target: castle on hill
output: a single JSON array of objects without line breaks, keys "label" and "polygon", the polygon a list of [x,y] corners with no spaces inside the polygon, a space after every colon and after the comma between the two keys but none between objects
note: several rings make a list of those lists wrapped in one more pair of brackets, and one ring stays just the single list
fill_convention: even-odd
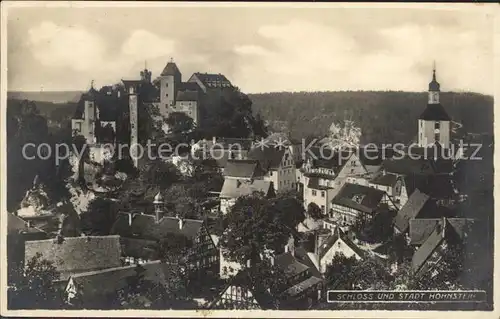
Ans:
[{"label": "castle on hill", "polygon": [[[92,85],[89,91],[83,94],[72,121],[72,136],[83,136],[86,142],[91,148],[91,156],[96,154],[93,150],[103,151],[101,145],[108,143],[116,143],[117,124],[125,118],[127,123],[119,123],[124,126],[128,125],[130,129],[130,145],[138,144],[138,123],[139,113],[147,108],[157,108],[162,118],[166,119],[173,113],[182,113],[191,118],[195,126],[203,126],[203,115],[207,108],[227,92],[232,92],[236,89],[223,74],[193,73],[187,81],[183,83],[181,71],[172,59],[166,65],[158,78],[152,81],[152,72],[146,68],[140,72],[140,79],[122,79],[122,85],[102,87],[98,92]],[[97,156],[97,162],[102,161],[102,156]],[[133,162],[137,166],[137,160]]]}]

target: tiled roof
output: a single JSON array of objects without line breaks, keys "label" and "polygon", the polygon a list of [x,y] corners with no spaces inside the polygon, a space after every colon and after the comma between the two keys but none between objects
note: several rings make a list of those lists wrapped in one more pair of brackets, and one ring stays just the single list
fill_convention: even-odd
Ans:
[{"label": "tiled roof", "polygon": [[309,181],[307,187],[310,188],[318,190],[325,190],[332,189],[332,187],[321,185],[319,183],[319,177],[317,177],[313,176],[309,178]]},{"label": "tiled roof", "polygon": [[219,138],[221,139],[217,139],[217,143],[219,143],[225,148],[223,149],[240,150],[238,149],[245,150],[250,150],[252,146],[253,140],[248,138]]},{"label": "tiled roof", "polygon": [[181,101],[198,101],[199,95],[198,97],[198,92],[194,91],[178,91],[177,95],[176,100]]},{"label": "tiled roof", "polygon": [[42,258],[53,262],[54,265],[61,274],[61,279],[67,278],[73,274],[107,268],[121,266],[121,252],[119,236],[89,236],[85,237],[70,237],[66,238],[59,244],[56,239],[32,241],[25,242],[25,260],[28,261],[38,253],[42,253]]},{"label": "tiled roof", "polygon": [[232,177],[247,178],[252,178],[257,177],[263,175],[260,169],[259,162],[256,160],[228,160],[224,169],[224,176]]},{"label": "tiled roof", "polygon": [[412,258],[412,268],[414,272],[419,272],[424,264],[427,260],[432,254],[438,246],[443,242],[445,229],[436,226],[433,231],[429,236],[414,254]]},{"label": "tiled roof", "polygon": [[111,268],[78,274],[71,276],[71,278],[76,286],[79,293],[84,299],[91,298],[98,298],[103,295],[116,293],[119,290],[128,286],[128,279],[135,276],[139,268],[143,269],[144,280],[155,284],[164,285],[168,282],[168,272],[171,268],[176,266],[163,263],[159,261],[154,261],[139,266],[135,265]]},{"label": "tiled roof", "polygon": [[395,226],[399,231],[404,232],[408,229],[410,220],[416,218],[425,205],[429,200],[429,196],[423,193],[416,189],[410,196],[405,204],[399,211],[395,218]]},{"label": "tiled roof", "polygon": [[180,72],[177,66],[174,62],[168,62],[161,74],[161,76],[174,75],[180,75]]},{"label": "tiled roof", "polygon": [[154,215],[136,214],[132,216],[132,224],[129,226],[129,214],[125,213],[119,213],[117,219],[112,228],[112,233],[117,234],[123,237],[153,240],[161,240],[166,234],[171,233],[180,234],[185,236],[190,239],[194,239],[198,234],[203,225],[203,220],[184,219],[182,229],[179,226],[179,220],[175,217],[162,217],[157,224]]},{"label": "tiled roof", "polygon": [[451,120],[449,116],[442,105],[440,104],[428,104],[426,108],[422,114],[420,115],[419,119],[427,121],[449,121]]},{"label": "tiled roof", "polygon": [[322,282],[323,281],[322,279],[315,276],[311,276],[303,281],[287,289],[284,293],[285,295],[294,296],[295,296],[307,289]]},{"label": "tiled roof", "polygon": [[[349,183],[345,183],[336,196],[332,201],[333,204],[337,204],[343,206],[350,207],[367,213],[371,213],[377,208],[385,193],[385,192],[377,189],[361,185]],[[360,203],[355,200],[356,196],[362,197]]]},{"label": "tiled roof", "polygon": [[181,91],[196,91],[200,90],[200,88],[197,82],[181,82],[180,84],[179,82],[179,86],[178,90]]},{"label": "tiled roof", "polygon": [[420,218],[416,219],[411,219],[409,222],[409,230],[410,244],[415,245],[419,245],[423,244],[434,230],[441,220],[442,219],[436,218]]},{"label": "tiled roof", "polygon": [[271,190],[272,182],[262,180],[242,181],[234,179],[225,179],[220,195],[221,198],[237,198],[241,196],[250,195],[255,192],[263,192],[266,196]]},{"label": "tiled roof", "polygon": [[120,240],[122,252],[122,255],[137,258],[141,258],[145,260],[154,260],[158,259],[157,252],[158,246],[157,241],[138,238],[131,238],[121,237]]},{"label": "tiled roof", "polygon": [[303,247],[299,246],[300,247],[295,247],[295,256],[300,262],[309,267],[309,269],[312,275],[321,278],[321,274],[314,263],[311,259],[307,252]]},{"label": "tiled roof", "polygon": [[285,274],[286,276],[291,277],[303,272],[307,270],[309,267],[305,265],[296,259],[292,254],[288,252],[275,256],[275,265],[279,267]]},{"label": "tiled roof", "polygon": [[223,83],[226,84],[230,84],[230,82],[224,75],[220,74],[199,73],[194,73],[198,78],[204,85],[208,86],[210,86],[206,84],[212,83],[216,83],[219,85]]},{"label": "tiled roof", "polygon": [[[442,218],[424,218],[420,219],[416,219],[410,220],[410,233],[409,231],[410,239],[410,243],[414,245],[419,245],[423,243],[429,236],[438,224],[442,222]],[[461,218],[446,218],[447,226],[450,227],[449,230],[453,230],[460,239],[466,239],[472,231],[476,223],[475,219]]]},{"label": "tiled roof", "polygon": [[277,169],[280,165],[283,158],[285,154],[285,148],[276,148],[272,147],[260,148],[256,147],[251,150],[248,154],[248,158],[251,159],[258,160],[261,166],[264,170]]},{"label": "tiled roof", "polygon": [[372,183],[378,185],[394,187],[396,184],[398,179],[398,175],[389,173],[385,173],[387,174],[380,174],[370,181],[370,183]]}]

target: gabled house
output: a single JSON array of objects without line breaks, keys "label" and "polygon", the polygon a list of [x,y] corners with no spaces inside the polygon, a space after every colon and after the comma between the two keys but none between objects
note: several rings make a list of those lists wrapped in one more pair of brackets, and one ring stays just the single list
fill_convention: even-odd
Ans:
[{"label": "gabled house", "polygon": [[369,181],[369,186],[380,190],[385,191],[392,200],[397,207],[400,208],[405,204],[408,199],[408,195],[406,191],[405,181],[404,177],[393,173],[388,173],[384,170],[383,170]]},{"label": "gabled house", "polygon": [[229,282],[218,297],[217,296],[208,308],[216,309],[306,309],[310,306],[316,304],[320,299],[323,286],[323,280],[319,272],[311,258],[304,249],[294,246],[293,240],[290,240],[286,247],[284,253],[270,257],[271,264],[277,267],[284,275],[284,282],[280,285],[279,290],[272,291],[261,282],[255,282],[255,278],[251,276],[250,264],[245,268],[239,271]]},{"label": "gabled house", "polygon": [[[160,251],[160,244],[162,240],[167,240],[172,237],[181,238],[186,240],[185,244],[190,246],[180,247],[176,247],[185,255],[180,257],[185,259],[185,264],[187,268],[187,272],[194,276],[218,273],[219,263],[219,254],[212,240],[205,223],[201,220],[185,219],[184,218],[163,216],[157,211],[155,215],[138,214],[128,213],[119,213],[117,219],[112,228],[111,232],[120,236],[126,263],[135,264],[139,264],[163,258]],[[155,206],[163,200],[157,196],[155,199]],[[183,244],[179,240],[179,245]]]},{"label": "gabled house", "polygon": [[41,253],[43,259],[53,262],[56,269],[60,274],[60,280],[65,280],[74,275],[81,273],[122,266],[120,241],[118,236],[93,236],[60,238],[30,241],[25,241],[25,264],[33,258],[37,253]]},{"label": "gabled house", "polygon": [[327,239],[318,244],[317,251],[317,255],[320,273],[325,273],[328,265],[330,265],[335,255],[338,254],[344,255],[345,257],[349,258],[353,256],[359,260],[365,258],[365,252],[361,249],[342,231],[340,227],[337,226],[330,230],[331,234],[327,238]]},{"label": "gabled house", "polygon": [[314,203],[323,210],[325,215],[331,213],[331,202],[337,194],[349,177],[363,175],[367,173],[366,169],[360,161],[357,155],[351,150],[334,150],[326,148],[314,147],[305,152],[308,156],[300,171],[301,173],[299,182],[303,185],[303,194],[305,209],[310,203]]},{"label": "gabled house", "polygon": [[388,213],[389,211],[396,210],[396,207],[386,192],[374,188],[356,184],[346,183],[331,202],[332,206],[332,217],[338,221],[342,225],[353,225],[359,217],[360,218],[365,221],[370,221],[377,213]]},{"label": "gabled house", "polygon": [[277,192],[296,189],[295,161],[291,149],[285,146],[281,147],[275,147],[271,146],[269,147],[254,147],[248,154],[248,158],[259,161],[261,167],[266,173],[263,179],[272,182]]},{"label": "gabled house", "polygon": [[271,197],[275,195],[274,187],[272,182],[264,180],[255,180],[225,179],[222,189],[219,196],[220,200],[220,209],[223,214],[227,214],[238,198],[242,196],[247,196],[252,194],[256,192],[264,194],[267,197]]}]

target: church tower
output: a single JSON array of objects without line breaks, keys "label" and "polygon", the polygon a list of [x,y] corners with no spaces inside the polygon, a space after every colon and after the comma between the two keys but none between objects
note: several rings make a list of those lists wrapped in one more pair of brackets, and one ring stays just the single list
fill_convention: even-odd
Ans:
[{"label": "church tower", "polygon": [[429,84],[428,91],[428,103],[426,108],[419,118],[418,123],[418,143],[420,147],[425,147],[439,143],[444,148],[449,148],[450,140],[450,125],[451,119],[443,107],[440,103],[440,85],[436,78],[436,69],[434,65],[432,80]]}]

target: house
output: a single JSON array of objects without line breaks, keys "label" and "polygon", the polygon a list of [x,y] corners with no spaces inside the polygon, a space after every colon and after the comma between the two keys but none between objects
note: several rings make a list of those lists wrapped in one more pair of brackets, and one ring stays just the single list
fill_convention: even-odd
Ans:
[{"label": "house", "polygon": [[257,180],[233,179],[225,179],[222,189],[219,196],[220,200],[220,209],[223,214],[227,214],[238,198],[242,196],[247,196],[252,194],[256,192],[262,194],[267,197],[271,197],[275,195],[273,183],[269,181],[255,179]]},{"label": "house", "polygon": [[[168,287],[169,275],[172,271],[176,271],[175,266],[158,261],[154,261],[140,265],[129,265],[81,273],[70,276],[65,285],[65,302],[70,305],[82,307],[88,309],[106,307],[111,306],[116,300],[120,290],[127,288],[131,279],[136,276],[141,272],[142,279],[147,283],[160,287]],[[145,300],[145,302],[154,302],[151,300]]]},{"label": "house", "polygon": [[264,176],[264,180],[272,182],[275,188],[278,192],[296,189],[295,161],[290,148],[284,146],[282,147],[277,147],[272,146],[268,147],[253,147],[248,154],[248,158],[259,161],[261,167],[267,173]]},{"label": "house", "polygon": [[391,210],[396,210],[396,207],[386,192],[370,187],[350,183],[346,183],[331,202],[332,206],[332,217],[336,219],[341,225],[353,225],[359,217],[360,218],[366,221],[371,220],[377,213],[387,213]]},{"label": "house", "polygon": [[301,169],[302,175],[298,177],[303,185],[303,194],[305,209],[310,203],[314,203],[320,207],[325,215],[330,214],[332,209],[331,202],[337,194],[349,177],[363,175],[367,173],[366,169],[360,161],[357,155],[351,150],[333,150],[328,148],[314,147],[307,151],[308,156]]},{"label": "house", "polygon": [[444,268],[444,267],[448,267],[445,256],[448,251],[455,249],[461,249],[460,245],[462,241],[459,234],[446,218],[442,218],[440,222],[436,224],[432,232],[416,251],[412,258],[412,270],[414,273],[416,278],[423,278],[421,277],[433,278],[439,275]]},{"label": "house", "polygon": [[320,273],[325,273],[327,268],[331,263],[335,255],[338,254],[344,255],[345,257],[349,258],[353,256],[359,260],[363,259],[365,256],[365,252],[361,249],[343,232],[339,226],[336,226],[330,230],[329,229],[330,233],[326,240],[320,242],[317,248],[317,255]]},{"label": "house", "polygon": [[191,151],[193,158],[200,159],[210,159],[214,160],[218,168],[223,172],[229,160],[242,160],[247,159],[248,152],[250,151],[252,144],[252,139],[240,138],[218,138],[214,137],[210,140],[201,140],[192,146]]},{"label": "house", "polygon": [[39,253],[42,255],[42,259],[52,262],[56,269],[61,274],[59,279],[64,280],[75,274],[122,266],[120,241],[118,236],[94,236],[59,238],[42,240],[26,241],[24,251],[25,255],[24,259],[26,264]]},{"label": "house", "polygon": [[383,170],[369,181],[369,186],[383,191],[387,193],[397,207],[400,208],[405,204],[408,199],[408,195],[406,191],[405,182],[404,177],[393,173],[388,173],[384,170]]},{"label": "house", "polygon": [[272,291],[261,282],[256,280],[251,271],[250,264],[239,272],[230,280],[228,284],[209,306],[209,308],[214,309],[306,309],[310,306],[316,304],[320,300],[323,287],[323,280],[319,272],[308,254],[300,247],[294,247],[292,238],[285,248],[285,253],[270,257],[271,264],[277,267],[284,275],[284,282],[280,285],[279,290]]},{"label": "house", "polygon": [[147,262],[166,257],[161,255],[162,253],[160,243],[165,240],[178,240],[179,245],[184,245],[184,247],[176,247],[184,260],[189,273],[194,276],[206,275],[210,272],[214,274],[219,272],[219,253],[211,238],[206,225],[202,220],[197,220],[175,217],[163,216],[163,201],[162,196],[157,194],[154,201],[155,209],[155,215],[151,215],[138,213],[124,212],[119,213],[117,218],[112,228],[111,232],[120,236],[126,263],[134,264]]}]

